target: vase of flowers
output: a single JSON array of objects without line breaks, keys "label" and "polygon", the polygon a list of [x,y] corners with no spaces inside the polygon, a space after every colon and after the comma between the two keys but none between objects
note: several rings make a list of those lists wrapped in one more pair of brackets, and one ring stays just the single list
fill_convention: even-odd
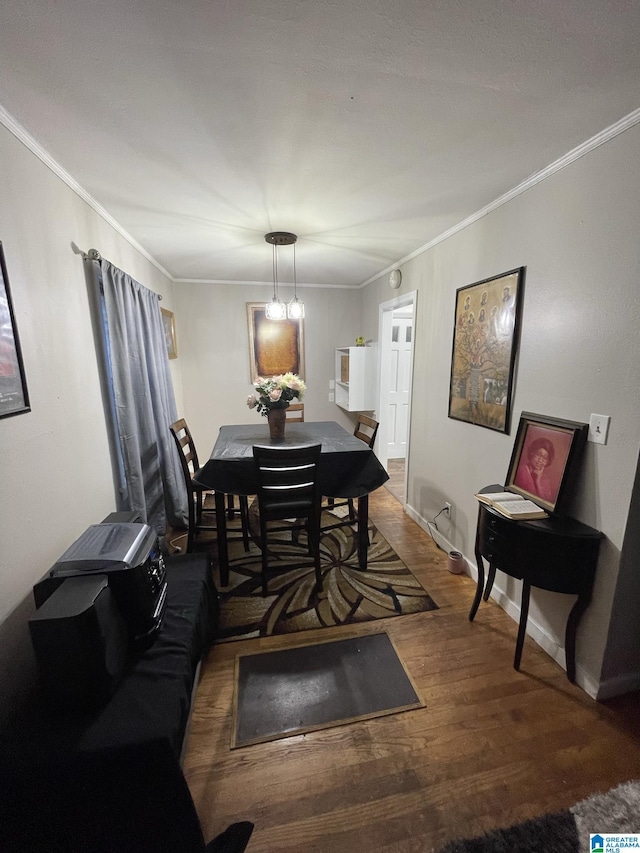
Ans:
[{"label": "vase of flowers", "polygon": [[283,441],[286,418],[286,409],[293,399],[301,400],[306,390],[306,386],[303,380],[295,374],[289,372],[284,374],[267,378],[259,377],[254,386],[256,393],[248,396],[246,405],[251,409],[255,408],[260,414],[268,419],[271,439],[275,441]]}]

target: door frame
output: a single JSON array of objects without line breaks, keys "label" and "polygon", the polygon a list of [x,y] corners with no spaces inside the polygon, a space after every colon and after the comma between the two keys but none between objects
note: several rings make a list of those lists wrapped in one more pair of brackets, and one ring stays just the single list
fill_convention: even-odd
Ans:
[{"label": "door frame", "polygon": [[417,321],[417,303],[418,291],[414,290],[396,297],[379,305],[379,327],[378,331],[379,351],[379,389],[377,417],[379,424],[377,440],[377,455],[383,467],[387,468],[388,423],[383,416],[385,402],[389,394],[389,382],[391,351],[391,330],[394,310],[412,305],[414,318],[411,356],[409,368],[409,399],[407,417],[407,450],[405,458],[405,470],[403,504],[406,504],[407,488],[407,479],[410,451],[411,419],[413,372],[415,353],[416,327]]}]

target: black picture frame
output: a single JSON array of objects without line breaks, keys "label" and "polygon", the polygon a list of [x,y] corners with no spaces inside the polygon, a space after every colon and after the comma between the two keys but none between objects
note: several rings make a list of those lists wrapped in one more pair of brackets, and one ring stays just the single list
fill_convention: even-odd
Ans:
[{"label": "black picture frame", "polygon": [[509,434],[514,377],[519,338],[525,274],[525,267],[520,267],[457,289],[456,295],[448,413],[450,418]]},{"label": "black picture frame", "polygon": [[2,241],[0,241],[0,419],[31,411],[18,332],[14,314],[11,294]]},{"label": "black picture frame", "polygon": [[[562,515],[572,494],[572,489],[587,438],[589,424],[522,411],[505,482],[506,490],[520,495],[531,500],[552,514]],[[539,467],[539,474],[535,475],[535,466]]]}]

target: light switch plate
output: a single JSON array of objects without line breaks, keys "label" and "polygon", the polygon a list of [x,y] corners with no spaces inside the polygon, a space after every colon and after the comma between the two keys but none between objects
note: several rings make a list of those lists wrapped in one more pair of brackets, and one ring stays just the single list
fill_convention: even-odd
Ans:
[{"label": "light switch plate", "polygon": [[588,440],[594,443],[606,444],[610,422],[610,416],[597,414],[591,414],[589,424]]}]

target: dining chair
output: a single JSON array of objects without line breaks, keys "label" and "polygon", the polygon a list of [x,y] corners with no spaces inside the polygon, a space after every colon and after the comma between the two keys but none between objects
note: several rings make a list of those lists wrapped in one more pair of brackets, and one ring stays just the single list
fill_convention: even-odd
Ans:
[{"label": "dining chair", "polygon": [[[300,567],[312,564],[315,568],[315,574],[318,591],[322,589],[322,578],[320,560],[320,532],[321,496],[318,479],[318,467],[321,450],[321,444],[289,448],[279,448],[254,445],[253,452],[258,484],[258,501],[262,557],[262,593],[264,597],[268,594],[269,548],[269,533],[291,530],[292,542],[297,542],[300,528],[306,529],[308,552],[312,560],[299,563]],[[271,522],[289,520],[289,524],[274,526]]]},{"label": "dining chair", "polygon": [[[185,419],[181,418],[170,425],[169,429],[173,437],[178,453],[188,498],[188,520],[186,553],[191,553],[194,549],[196,536],[202,530],[216,530],[216,525],[203,523],[203,513],[215,517],[213,509],[205,508],[205,497],[209,494],[215,494],[194,481],[194,477],[200,466],[194,441]],[[240,496],[240,502],[241,533],[245,551],[249,551],[249,531],[248,500],[246,496]],[[227,495],[228,515],[232,517],[235,510],[232,495]],[[182,534],[173,540],[172,544],[186,534]]]},{"label": "dining chair", "polygon": [[[369,416],[359,413],[357,419],[353,435],[373,449],[379,425],[379,422]],[[344,506],[348,506],[348,513],[346,518],[334,523],[322,527],[323,531],[354,524],[357,520],[357,514],[355,509],[354,500],[350,498],[339,501],[332,497],[327,497],[327,508],[330,510]]]},{"label": "dining chair", "polygon": [[285,409],[285,413],[287,422],[304,422],[304,403],[290,403],[288,407]]}]

